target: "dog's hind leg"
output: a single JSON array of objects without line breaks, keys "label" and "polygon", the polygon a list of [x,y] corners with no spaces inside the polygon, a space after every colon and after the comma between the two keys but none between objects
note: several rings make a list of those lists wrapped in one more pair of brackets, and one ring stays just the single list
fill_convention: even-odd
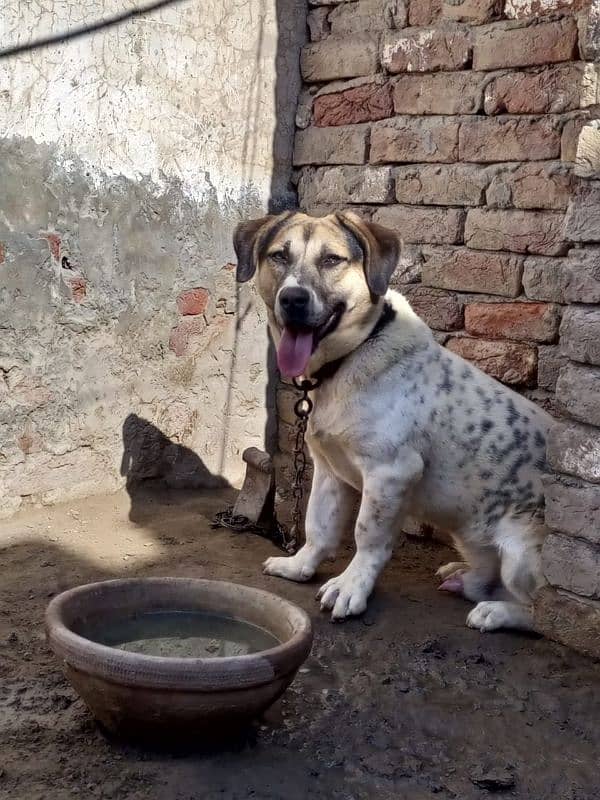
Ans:
[{"label": "dog's hind leg", "polygon": [[501,556],[501,576],[504,587],[509,592],[513,599],[509,601],[487,601],[479,602],[467,617],[467,625],[482,631],[490,631],[502,628],[510,628],[534,631],[532,602],[537,590],[545,583],[541,566],[541,546],[545,530],[543,523],[532,520],[522,520],[512,517],[505,517],[499,524],[496,536]]},{"label": "dog's hind leg", "polygon": [[484,545],[479,546],[474,543],[455,538],[455,547],[464,558],[465,562],[454,562],[444,565],[437,570],[436,574],[443,579],[438,588],[442,591],[458,594],[472,601],[479,601],[489,597],[500,582],[500,557],[496,547]]},{"label": "dog's hind leg", "polygon": [[296,581],[307,581],[312,577],[322,561],[335,556],[340,541],[345,531],[351,526],[358,499],[358,494],[329,471],[321,458],[313,452],[314,469],[312,486],[306,514],[306,543],[293,557],[271,557],[266,560],[263,566],[264,573]]}]

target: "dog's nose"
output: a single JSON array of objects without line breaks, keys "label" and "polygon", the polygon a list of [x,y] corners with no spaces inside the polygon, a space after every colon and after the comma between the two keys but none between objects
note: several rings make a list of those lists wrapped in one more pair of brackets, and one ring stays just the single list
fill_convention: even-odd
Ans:
[{"label": "dog's nose", "polygon": [[307,310],[309,305],[310,297],[309,291],[301,287],[290,287],[285,289],[281,292],[279,300],[282,310],[289,314],[294,315],[301,314]]}]

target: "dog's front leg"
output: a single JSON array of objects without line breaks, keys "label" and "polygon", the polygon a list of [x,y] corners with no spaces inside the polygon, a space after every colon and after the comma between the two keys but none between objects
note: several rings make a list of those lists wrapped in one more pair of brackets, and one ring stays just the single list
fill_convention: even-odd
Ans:
[{"label": "dog's front leg", "polygon": [[379,574],[391,556],[395,535],[399,531],[402,517],[405,512],[407,496],[423,473],[423,462],[419,454],[413,450],[403,449],[393,463],[378,463],[374,460],[364,464],[363,473],[363,491],[360,509],[355,528],[356,554],[344,572],[326,583],[320,590],[317,596],[321,601],[322,610],[332,610],[332,619],[337,620],[361,613],[366,609],[367,602]]},{"label": "dog's front leg", "polygon": [[305,581],[311,578],[324,559],[334,557],[341,537],[352,521],[352,516],[356,503],[357,495],[353,489],[339,480],[328,468],[322,458],[312,452],[314,467],[312,486],[306,513],[306,544],[292,557],[269,557],[264,564],[264,573],[296,581]]}]

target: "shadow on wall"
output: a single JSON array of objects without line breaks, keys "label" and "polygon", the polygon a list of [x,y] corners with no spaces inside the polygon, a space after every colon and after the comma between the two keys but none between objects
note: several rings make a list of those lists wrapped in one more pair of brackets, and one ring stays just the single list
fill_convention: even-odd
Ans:
[{"label": "shadow on wall", "polygon": [[[307,23],[306,18],[307,10],[304,4],[299,4],[294,0],[275,0],[278,38],[275,65],[275,124],[272,147],[272,169],[268,213],[276,213],[297,207],[297,193],[292,181],[292,164],[295,130],[295,118],[301,86],[301,79],[299,66],[301,46],[306,42]],[[277,418],[276,395],[279,378],[277,369],[275,348],[269,332],[266,369],[268,379],[266,389],[267,418],[265,432],[265,449],[272,455],[277,451]]]},{"label": "shadow on wall", "polygon": [[162,494],[165,489],[220,489],[231,488],[229,482],[222,476],[213,474],[195,452],[188,448],[171,440],[152,423],[133,413],[124,420],[122,431],[123,443],[123,455],[121,465],[121,475],[126,476],[126,489],[129,495],[131,504],[129,519],[134,522],[146,523],[148,514],[148,496],[153,493]]}]

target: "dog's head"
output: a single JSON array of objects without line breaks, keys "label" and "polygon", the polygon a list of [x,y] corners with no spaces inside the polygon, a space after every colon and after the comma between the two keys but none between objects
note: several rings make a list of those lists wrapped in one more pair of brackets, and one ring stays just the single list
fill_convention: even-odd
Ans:
[{"label": "dog's head", "polygon": [[301,213],[287,213],[241,223],[234,234],[234,245],[238,261],[237,280],[244,283],[257,273],[258,290],[268,309],[270,326],[277,346],[279,368],[284,375],[291,377],[313,373],[324,364],[342,357],[358,346],[371,331],[400,255],[400,242],[395,233],[349,212],[337,213],[321,218],[314,218]]}]

